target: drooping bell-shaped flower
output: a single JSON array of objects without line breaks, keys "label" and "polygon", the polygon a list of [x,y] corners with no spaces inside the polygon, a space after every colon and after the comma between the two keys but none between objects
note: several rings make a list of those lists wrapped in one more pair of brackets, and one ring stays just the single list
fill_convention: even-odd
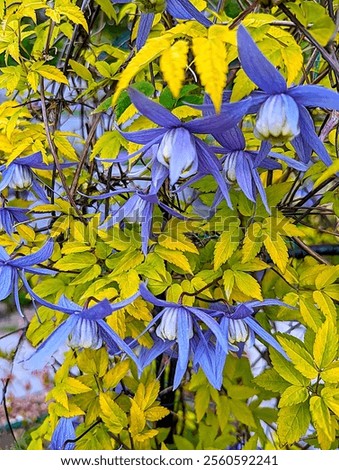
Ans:
[{"label": "drooping bell-shaped flower", "polygon": [[235,320],[231,318],[229,319],[228,334],[228,340],[231,344],[241,342],[246,342],[249,337],[249,328],[247,324],[241,319]]},{"label": "drooping bell-shaped flower", "polygon": [[[31,190],[43,201],[49,202],[46,194],[44,190],[37,181],[37,176],[34,174],[33,169],[44,170],[54,170],[54,164],[45,164],[43,161],[41,152],[37,152],[33,154],[25,157],[16,157],[7,167],[6,164],[0,165],[0,172],[2,175],[2,179],[0,183],[0,191],[1,191],[8,187],[9,188],[18,191]],[[75,163],[61,163],[61,168],[66,168],[75,165]]]},{"label": "drooping bell-shaped flower", "polygon": [[218,158],[204,141],[198,138],[195,134],[212,134],[222,132],[235,126],[241,119],[247,111],[250,105],[251,99],[235,103],[228,103],[220,114],[191,120],[187,122],[183,122],[168,110],[159,104],[149,99],[135,89],[129,88],[129,94],[131,99],[138,111],[161,127],[132,132],[119,131],[127,140],[144,145],[141,149],[131,155],[119,157],[114,162],[121,163],[139,154],[148,152],[158,144],[156,161],[169,170],[170,184],[175,185],[180,177],[184,178],[197,172],[200,178],[206,175],[213,175],[223,196],[231,206],[227,185],[221,173],[221,164]]},{"label": "drooping bell-shaped flower", "polygon": [[37,296],[30,287],[26,279],[24,281],[25,287],[33,299],[44,306],[64,313],[69,315],[67,319],[57,327],[51,335],[44,341],[41,344],[31,356],[24,361],[25,368],[32,370],[40,370],[44,367],[63,344],[67,343],[69,346],[90,348],[97,349],[101,347],[103,343],[106,343],[109,350],[121,351],[125,353],[139,366],[138,359],[128,345],[109,326],[103,319],[108,316],[113,312],[125,307],[135,300],[139,295],[139,291],[129,298],[111,305],[107,299],[102,300],[95,305],[89,308],[80,306],[63,296],[62,296],[57,306]]},{"label": "drooping bell-shaped flower", "polygon": [[[211,315],[211,311],[207,309],[184,305],[177,303],[164,301],[157,298],[147,290],[144,284],[141,284],[139,290],[141,295],[147,302],[151,302],[155,306],[162,307],[161,311],[156,315],[147,327],[146,331],[150,329],[160,321],[155,332],[156,337],[152,348],[147,350],[143,348],[140,357],[141,366],[145,367],[149,364],[157,357],[165,352],[170,352],[178,358],[176,366],[173,385],[174,390],[178,387],[187,369],[190,358],[197,363],[206,364],[207,356],[211,350],[209,342],[218,338],[218,343],[225,353],[229,350],[227,339],[221,331],[218,323]],[[205,326],[209,332],[209,338],[204,339],[200,322]],[[218,381],[211,379],[212,386]],[[195,360],[196,354],[199,359]]]},{"label": "drooping bell-shaped flower", "polygon": [[75,347],[97,349],[101,348],[103,343],[98,324],[91,320],[84,318],[80,318],[78,322],[77,321],[77,326],[74,330],[70,335],[70,339],[68,341],[68,345],[71,347]]},{"label": "drooping bell-shaped flower", "polygon": [[270,141],[273,145],[280,145],[295,138],[300,134],[299,117],[299,111],[296,102],[289,96],[285,94],[275,94],[277,95],[270,96],[260,107],[257,115],[254,129],[254,133],[257,138]]},{"label": "drooping bell-shaped flower", "polygon": [[[168,307],[163,310],[161,320],[159,325],[156,330],[156,335],[160,338],[164,340],[177,340],[178,336],[178,332],[179,318],[180,315],[185,315],[185,310],[181,308]],[[189,315],[188,318],[187,330],[185,332],[190,340],[193,336],[193,324],[192,319]]]},{"label": "drooping bell-shaped flower", "polygon": [[10,179],[8,183],[8,187],[12,189],[17,191],[26,190],[30,189],[33,183],[33,174],[31,170],[28,166],[24,165],[15,165]]},{"label": "drooping bell-shaped flower", "polygon": [[306,107],[319,107],[334,110],[339,110],[339,94],[322,86],[312,85],[304,85],[287,87],[286,80],[261,52],[245,28],[240,24],[237,35],[238,41],[238,52],[241,65],[247,75],[261,90],[251,93],[252,103],[248,113],[259,113],[255,127],[256,136],[265,140],[266,150],[259,155],[256,161],[257,166],[261,163],[261,159],[269,152],[272,144],[279,144],[290,140],[300,159],[305,163],[309,163],[313,150],[326,165],[331,165],[332,161],[324,145],[316,133],[313,121]]},{"label": "drooping bell-shaped flower", "polygon": [[195,141],[191,133],[185,129],[180,127],[168,130],[163,137],[158,149],[156,156],[157,160],[167,168],[169,169],[169,176],[171,185],[175,184],[179,178],[187,178],[197,172],[198,168],[198,156]]}]

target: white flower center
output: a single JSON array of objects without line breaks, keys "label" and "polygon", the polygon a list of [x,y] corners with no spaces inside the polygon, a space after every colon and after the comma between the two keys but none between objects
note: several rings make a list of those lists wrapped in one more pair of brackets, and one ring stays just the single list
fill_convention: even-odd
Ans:
[{"label": "white flower center", "polygon": [[296,102],[289,96],[285,94],[278,94],[269,97],[260,107],[255,124],[254,133],[256,137],[262,140],[268,140],[276,145],[280,145],[298,136],[300,132],[299,123],[299,111]]}]

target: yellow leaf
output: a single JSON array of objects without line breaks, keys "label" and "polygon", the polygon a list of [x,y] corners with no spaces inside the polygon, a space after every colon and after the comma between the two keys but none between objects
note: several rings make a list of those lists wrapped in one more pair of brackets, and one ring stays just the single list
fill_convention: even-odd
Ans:
[{"label": "yellow leaf", "polygon": [[260,284],[249,274],[237,270],[234,274],[235,282],[239,290],[248,296],[259,300],[263,300]]},{"label": "yellow leaf", "polygon": [[313,298],[316,303],[325,316],[326,317],[334,324],[336,324],[336,308],[332,300],[328,295],[321,291],[314,291],[313,294]]},{"label": "yellow leaf", "polygon": [[157,58],[165,50],[169,48],[171,43],[169,39],[159,38],[150,38],[141,50],[135,55],[121,74],[120,79],[117,85],[115,93],[113,99],[112,104],[115,105],[120,94],[124,89],[126,89],[130,82],[135,76],[139,72],[151,62]]},{"label": "yellow leaf", "polygon": [[130,425],[129,430],[132,436],[133,437],[137,435],[142,432],[146,425],[146,420],[145,415],[143,411],[139,406],[134,399],[131,399],[130,420]]},{"label": "yellow leaf", "polygon": [[73,394],[78,394],[85,393],[92,390],[91,389],[91,388],[76,379],[71,377],[68,377],[64,380],[63,380],[62,384],[67,392]]},{"label": "yellow leaf", "polygon": [[115,388],[122,379],[126,376],[128,372],[130,367],[130,363],[129,360],[124,360],[114,365],[114,367],[107,372],[103,378],[103,384],[104,388],[109,389]]},{"label": "yellow leaf", "polygon": [[231,224],[221,235],[215,246],[214,253],[214,270],[216,270],[230,258],[237,248],[239,244],[239,228],[237,224]]},{"label": "yellow leaf", "polygon": [[155,251],[160,257],[169,262],[173,264],[181,269],[186,272],[193,274],[188,260],[186,256],[182,253],[177,251],[170,250],[160,245],[156,245]]},{"label": "yellow leaf", "polygon": [[314,188],[315,188],[321,184],[329,178],[335,174],[339,171],[339,159],[336,159],[333,164],[329,166],[330,167],[326,169],[316,181],[314,184]]},{"label": "yellow leaf", "polygon": [[323,382],[335,383],[335,384],[339,383],[339,361],[335,361],[337,362],[334,362],[327,368],[321,373],[321,378],[325,381]]},{"label": "yellow leaf", "polygon": [[178,235],[178,238],[173,238],[173,237],[166,234],[161,234],[158,238],[158,243],[166,248],[173,250],[185,251],[193,253],[199,254],[199,252],[195,245],[187,238],[182,235]]},{"label": "yellow leaf", "polygon": [[82,269],[87,268],[96,264],[96,257],[91,253],[84,252],[80,254],[70,254],[65,256],[56,262],[55,267],[56,269],[60,269],[62,271],[74,271],[72,270],[78,271]]},{"label": "yellow leaf", "polygon": [[68,81],[64,74],[60,71],[57,67],[49,65],[39,65],[39,67],[34,67],[34,71],[43,77],[49,80],[54,81],[68,85]]},{"label": "yellow leaf", "polygon": [[58,5],[58,10],[61,14],[65,16],[74,23],[82,25],[86,32],[88,32],[88,26],[85,18],[84,15],[79,7],[75,5],[70,2],[65,2],[63,3]]},{"label": "yellow leaf", "polygon": [[61,131],[56,131],[53,138],[55,145],[60,152],[63,157],[65,157],[70,160],[77,161],[78,161],[78,158],[76,152],[74,148],[71,144],[66,138]]},{"label": "yellow leaf", "polygon": [[263,235],[262,228],[261,224],[255,222],[250,225],[246,232],[246,234],[243,242],[242,253],[243,253],[242,262],[245,263],[253,259],[259,252],[263,242]]},{"label": "yellow leaf", "polygon": [[166,81],[174,97],[178,98],[183,83],[185,78],[185,72],[187,65],[187,58],[189,47],[187,40],[178,40],[169,48],[162,53],[160,60],[160,67]]},{"label": "yellow leaf", "polygon": [[296,369],[301,372],[303,376],[309,379],[315,379],[318,374],[318,370],[315,368],[313,359],[306,349],[304,348],[298,343],[293,339],[289,339],[279,335],[278,339],[280,343],[283,347],[285,351],[292,361]]},{"label": "yellow leaf", "polygon": [[229,300],[232,293],[233,287],[234,286],[235,274],[232,270],[226,270],[223,275],[223,282],[225,293],[227,300]]},{"label": "yellow leaf", "polygon": [[335,429],[333,429],[329,410],[324,401],[321,397],[317,396],[312,396],[310,399],[310,410],[313,422],[317,431],[319,432],[319,428],[327,437],[331,443],[335,438]]},{"label": "yellow leaf", "polygon": [[147,410],[145,413],[146,420],[153,421],[157,421],[163,418],[169,414],[170,413],[169,410],[161,406],[156,406]]},{"label": "yellow leaf", "polygon": [[222,101],[222,94],[226,84],[226,74],[228,69],[226,49],[225,43],[216,38],[210,38],[198,37],[193,39],[193,51],[195,58],[195,66],[200,78],[202,84],[205,88],[205,92],[209,94],[217,112],[220,112]]},{"label": "yellow leaf", "polygon": [[69,64],[73,71],[81,78],[89,82],[93,80],[93,79],[91,72],[88,70],[89,69],[80,63],[72,59],[70,59],[69,62]]},{"label": "yellow leaf", "polygon": [[336,359],[338,346],[338,336],[336,332],[336,325],[332,323],[328,318],[323,325],[319,329],[316,333],[313,349],[313,354],[316,365],[321,369],[327,367]]},{"label": "yellow leaf", "polygon": [[281,236],[275,232],[273,240],[268,234],[264,239],[264,244],[266,249],[272,260],[277,266],[283,274],[285,272],[288,261],[288,252],[287,247],[284,241]]},{"label": "yellow leaf", "polygon": [[102,419],[107,426],[110,431],[117,434],[121,432],[124,427],[127,426],[127,416],[123,411],[106,393],[100,393],[99,400],[101,412],[100,414]]}]

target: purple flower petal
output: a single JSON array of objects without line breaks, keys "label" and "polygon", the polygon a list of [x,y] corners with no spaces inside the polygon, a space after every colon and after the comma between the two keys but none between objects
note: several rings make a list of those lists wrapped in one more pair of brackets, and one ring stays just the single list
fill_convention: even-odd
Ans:
[{"label": "purple flower petal", "polygon": [[10,294],[11,293],[14,286],[13,279],[13,270],[14,269],[9,266],[5,265],[0,266],[0,300],[3,300],[7,298]]},{"label": "purple flower petal", "polygon": [[204,15],[195,8],[189,0],[167,0],[167,10],[174,18],[183,19],[195,19],[203,25],[207,27],[212,25],[211,21],[207,19]]},{"label": "purple flower petal", "polygon": [[138,110],[142,114],[160,126],[168,129],[181,126],[181,121],[168,110],[161,105],[149,99],[143,94],[133,88],[129,88],[128,91],[130,97],[134,105]]},{"label": "purple flower petal", "polygon": [[30,357],[23,362],[25,369],[34,370],[39,370],[43,369],[50,359],[55,352],[64,344],[65,344],[69,335],[74,328],[78,321],[78,317],[76,315],[72,315],[56,329],[37,349]]},{"label": "purple flower petal", "polygon": [[244,320],[250,328],[252,330],[262,339],[275,349],[287,359],[290,360],[284,350],[274,337],[261,327],[257,321],[250,317],[246,317],[248,318],[244,318]]},{"label": "purple flower petal", "polygon": [[151,30],[154,18],[154,13],[141,13],[140,21],[138,29],[137,37],[136,42],[136,49],[139,50],[143,47],[148,37]]},{"label": "purple flower petal", "polygon": [[134,353],[125,341],[120,338],[109,326],[104,320],[97,320],[97,324],[99,325],[100,331],[104,340],[109,348],[114,348],[115,345],[117,345],[121,351],[125,352],[135,363],[140,371],[141,369],[138,359]]},{"label": "purple flower petal", "polygon": [[50,258],[53,252],[54,247],[54,243],[52,239],[48,239],[46,243],[35,253],[11,260],[10,262],[11,266],[19,268],[19,269],[28,268],[32,266],[43,262]]},{"label": "purple flower petal", "polygon": [[309,145],[326,165],[330,166],[333,163],[327,152],[326,148],[317,135],[314,129],[314,125],[310,115],[308,111],[303,106],[299,106],[300,118],[300,126],[302,138],[307,141]]},{"label": "purple flower petal", "polygon": [[209,133],[213,134],[220,133],[228,129],[235,127],[247,112],[251,103],[251,98],[250,98],[234,103],[228,103],[223,106],[220,114],[207,116],[190,121],[182,124],[183,127],[193,133],[204,134]]},{"label": "purple flower petal", "polygon": [[284,93],[287,89],[286,81],[283,77],[277,70],[266,58],[261,52],[246,29],[241,24],[238,29],[237,38],[238,36],[238,48],[239,58],[243,69],[250,79],[264,91],[271,94]]},{"label": "purple flower petal", "polygon": [[287,93],[289,95],[296,101],[298,105],[302,105],[306,107],[319,107],[326,108],[334,110],[339,110],[339,94],[336,92],[328,89],[321,86],[313,85],[303,85],[290,88]]}]

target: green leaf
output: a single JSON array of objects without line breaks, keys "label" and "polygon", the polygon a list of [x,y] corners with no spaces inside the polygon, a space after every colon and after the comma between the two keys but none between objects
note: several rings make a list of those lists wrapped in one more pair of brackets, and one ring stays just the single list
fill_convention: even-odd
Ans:
[{"label": "green leaf", "polygon": [[278,353],[272,348],[270,348],[270,357],[272,361],[275,371],[285,380],[290,383],[294,385],[301,385],[306,386],[310,384],[310,381],[305,377],[298,371],[296,369],[291,362],[288,361],[282,356]]},{"label": "green leaf", "polygon": [[280,409],[278,416],[277,425],[277,430],[278,436],[282,445],[287,444],[292,444],[300,439],[306,432],[309,426],[311,417],[309,410],[308,403],[301,403],[286,407]]},{"label": "green leaf", "polygon": [[279,407],[282,407],[289,406],[301,403],[306,401],[309,397],[308,391],[306,387],[301,386],[297,385],[292,385],[286,389],[283,393],[279,402]]},{"label": "green leaf", "polygon": [[279,334],[278,340],[283,347],[288,356],[289,356],[294,364],[295,368],[304,375],[307,379],[315,379],[318,374],[318,370],[314,366],[314,362],[312,357],[305,348],[300,345],[295,338],[289,337],[289,339]]},{"label": "green leaf", "polygon": [[317,366],[321,369],[325,368],[331,364],[337,356],[338,344],[338,336],[336,332],[336,325],[329,320],[327,320],[321,327],[316,334],[313,350],[314,359]]},{"label": "green leaf", "polygon": [[234,416],[238,420],[242,423],[252,428],[256,429],[257,426],[253,416],[253,414],[247,404],[242,401],[235,399],[231,399],[230,402],[231,411]]},{"label": "green leaf", "polygon": [[200,387],[197,391],[194,399],[196,416],[197,418],[197,422],[200,422],[204,416],[206,412],[209,407],[210,401],[210,394],[209,387]]},{"label": "green leaf", "polygon": [[[272,369],[268,369],[258,376],[253,379],[254,383],[264,389],[280,393],[284,392],[290,385],[276,370]],[[300,386],[299,384],[295,386]]]},{"label": "green leaf", "polygon": [[88,69],[88,68],[76,61],[70,58],[69,63],[73,71],[81,78],[89,82],[93,80],[92,74],[91,73]]},{"label": "green leaf", "polygon": [[310,400],[310,410],[313,423],[315,427],[319,434],[319,431],[323,432],[331,443],[335,438],[335,429],[333,429],[332,422],[329,410],[325,402],[321,397],[317,396],[313,396]]}]

